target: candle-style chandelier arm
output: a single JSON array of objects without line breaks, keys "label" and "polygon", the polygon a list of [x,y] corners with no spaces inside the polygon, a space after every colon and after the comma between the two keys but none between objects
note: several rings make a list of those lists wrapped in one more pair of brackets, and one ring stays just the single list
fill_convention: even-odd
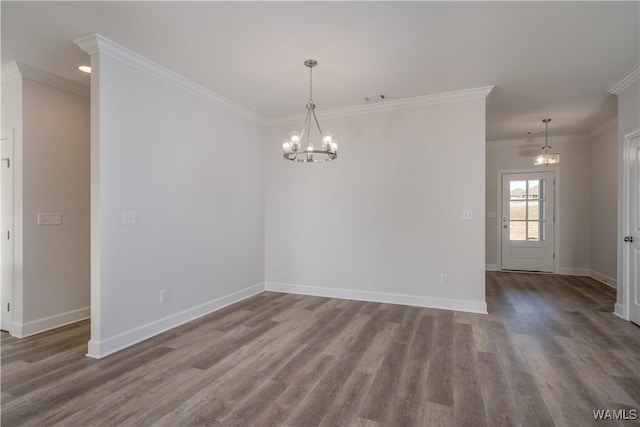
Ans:
[{"label": "candle-style chandelier arm", "polygon": [[323,133],[321,129],[317,118],[315,112],[315,108],[312,108],[311,111],[313,115],[313,117],[315,121],[317,128],[320,134],[323,135]]}]

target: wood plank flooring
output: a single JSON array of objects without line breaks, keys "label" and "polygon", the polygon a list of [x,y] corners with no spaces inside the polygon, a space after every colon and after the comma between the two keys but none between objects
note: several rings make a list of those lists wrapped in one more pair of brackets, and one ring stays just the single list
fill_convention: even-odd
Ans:
[{"label": "wood plank flooring", "polygon": [[66,426],[179,426],[183,425],[294,426],[466,426],[639,425],[639,421],[594,421],[593,409],[640,410],[640,328],[613,315],[615,291],[586,277],[487,272],[487,296],[489,315],[265,292],[98,361],[84,357],[90,324],[83,322],[21,340],[2,334],[1,425]]}]

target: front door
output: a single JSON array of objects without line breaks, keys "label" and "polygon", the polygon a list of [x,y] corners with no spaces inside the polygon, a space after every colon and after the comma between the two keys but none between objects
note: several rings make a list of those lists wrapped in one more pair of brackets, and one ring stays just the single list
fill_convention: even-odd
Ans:
[{"label": "front door", "polygon": [[533,172],[531,173],[506,173],[502,175],[501,240],[501,265],[503,270],[554,272],[554,209],[555,185],[554,172]]}]

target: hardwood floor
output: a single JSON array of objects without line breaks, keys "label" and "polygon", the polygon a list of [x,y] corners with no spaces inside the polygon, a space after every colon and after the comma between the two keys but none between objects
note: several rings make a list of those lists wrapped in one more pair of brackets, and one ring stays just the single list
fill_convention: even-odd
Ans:
[{"label": "hardwood floor", "polygon": [[464,426],[638,425],[638,421],[594,421],[593,409],[640,410],[640,328],[611,314],[616,291],[587,278],[551,275],[487,273],[488,315],[266,292],[98,361],[84,357],[90,324],[84,322],[21,340],[2,334],[2,425],[129,426],[160,425],[267,425]]}]

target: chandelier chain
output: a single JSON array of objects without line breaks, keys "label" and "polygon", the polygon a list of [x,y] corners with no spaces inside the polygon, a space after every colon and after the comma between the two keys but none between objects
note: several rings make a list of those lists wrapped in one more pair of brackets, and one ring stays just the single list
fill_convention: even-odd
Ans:
[{"label": "chandelier chain", "polygon": [[310,75],[309,96],[309,100],[311,103],[312,99],[312,67],[309,67],[310,71]]}]

